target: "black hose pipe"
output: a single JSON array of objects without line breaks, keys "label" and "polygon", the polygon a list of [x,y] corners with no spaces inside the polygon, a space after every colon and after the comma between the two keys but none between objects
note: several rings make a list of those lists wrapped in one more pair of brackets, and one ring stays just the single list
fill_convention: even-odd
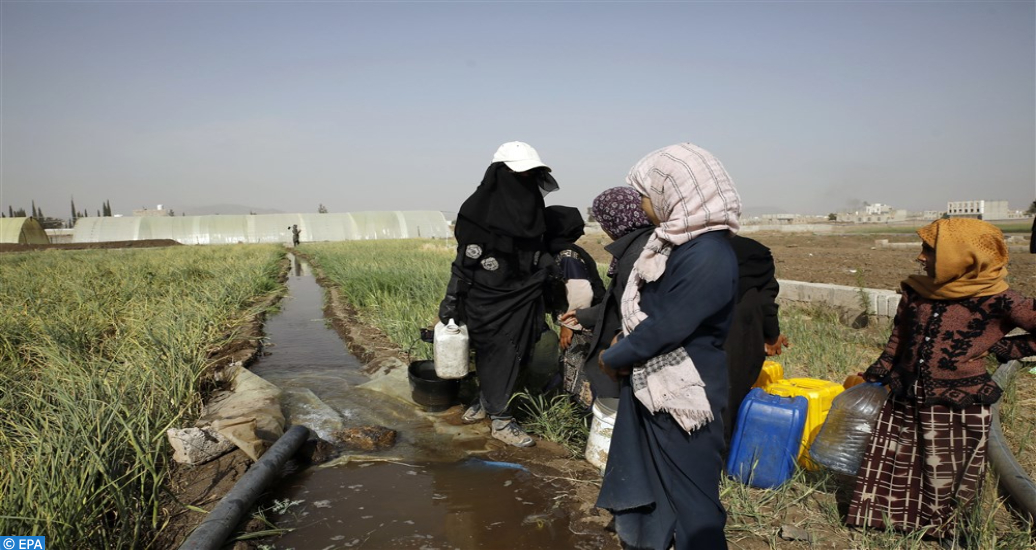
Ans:
[{"label": "black hose pipe", "polygon": [[[1011,498],[1017,506],[1031,517],[1036,519],[1036,484],[1019,464],[1008,447],[1003,435],[999,419],[999,402],[992,406],[992,419],[988,452],[989,461],[992,468],[998,475],[1000,486]],[[1000,365],[992,377],[1000,387],[1004,387],[1021,365],[1017,360]]]},{"label": "black hose pipe", "polygon": [[297,424],[291,428],[278,439],[241,478],[180,546],[178,550],[215,550],[220,548],[232,532],[240,523],[245,514],[249,512],[256,501],[270,483],[278,477],[283,466],[299,449],[309,436],[309,428]]}]

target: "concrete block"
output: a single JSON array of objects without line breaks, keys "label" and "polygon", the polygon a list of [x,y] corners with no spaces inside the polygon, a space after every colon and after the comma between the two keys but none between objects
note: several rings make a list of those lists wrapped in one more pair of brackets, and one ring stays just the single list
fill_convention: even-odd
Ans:
[{"label": "concrete block", "polygon": [[861,297],[862,290],[870,314],[885,318],[890,318],[894,316],[899,303],[899,295],[893,291],[881,289],[861,289],[857,287],[848,286],[785,280],[779,280],[780,292],[778,299],[784,302],[810,303],[838,309],[850,313],[863,313],[864,307]]},{"label": "concrete block", "polygon": [[202,464],[218,457],[234,449],[235,444],[211,427],[203,427],[205,428],[167,429],[167,438],[173,450],[173,460],[179,463],[193,465]]}]

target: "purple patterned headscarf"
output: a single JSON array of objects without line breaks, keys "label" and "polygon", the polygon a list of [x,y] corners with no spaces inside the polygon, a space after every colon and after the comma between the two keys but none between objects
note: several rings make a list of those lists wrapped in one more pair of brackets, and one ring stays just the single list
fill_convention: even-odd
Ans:
[{"label": "purple patterned headscarf", "polygon": [[[591,211],[595,218],[600,224],[603,231],[612,239],[616,240],[641,227],[647,227],[652,225],[643,210],[641,204],[641,196],[636,190],[628,186],[622,186],[608,189],[597,196],[592,203]],[[617,258],[613,258],[608,270],[608,276],[614,276],[617,268]]]}]

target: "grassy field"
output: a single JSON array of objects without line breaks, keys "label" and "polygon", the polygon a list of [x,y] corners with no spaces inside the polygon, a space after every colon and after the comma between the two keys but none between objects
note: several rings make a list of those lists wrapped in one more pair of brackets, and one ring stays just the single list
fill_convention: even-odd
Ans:
[{"label": "grassy field", "polygon": [[209,353],[221,347],[238,320],[256,315],[250,304],[282,288],[277,280],[284,248],[270,244],[214,247],[179,247],[139,250],[36,252],[0,256],[0,535],[44,535],[52,548],[147,548],[167,520],[159,505],[170,456],[164,430],[197,418],[200,402],[198,379],[207,366]]},{"label": "grassy field", "polygon": [[[383,241],[315,244],[306,247],[326,276],[339,287],[358,309],[362,319],[384,330],[403,350],[413,345],[419,329],[433,323],[448,280],[449,265],[455,254],[453,246],[439,241]],[[779,547],[776,533],[782,525],[796,525],[820,533],[829,548],[887,549],[892,548],[931,548],[933,543],[922,541],[920,534],[906,536],[895,532],[860,533],[849,530],[841,523],[836,495],[847,490],[844,481],[824,472],[800,471],[793,481],[775,490],[754,489],[729,480],[720,488],[729,513],[728,534],[733,546],[749,540],[769,539],[773,548]],[[880,353],[888,337],[888,323],[876,323],[865,329],[854,329],[841,324],[836,313],[820,308],[790,308],[782,311],[782,328],[794,345],[779,358],[787,377],[811,377],[841,382],[846,376],[864,370]],[[587,428],[585,415],[573,414],[570,402],[552,395],[543,396],[527,391],[519,394],[515,408],[526,417],[522,423],[537,435],[565,444],[575,451],[584,442]],[[985,486],[982,503],[966,521],[971,527],[972,548],[1027,548],[1029,543],[1029,526],[1014,522],[995,492],[995,481],[991,475]],[[1004,414],[1005,428],[1028,434],[1032,431],[1012,425],[1012,416]],[[429,358],[430,348],[418,342],[414,352]],[[1028,439],[1015,444],[1026,447]]]},{"label": "grassy field", "polygon": [[394,342],[418,358],[432,358],[432,349],[430,345],[417,340],[420,328],[432,326],[437,321],[438,309],[449,280],[450,265],[455,256],[455,245],[442,241],[418,240],[395,240],[391,241],[364,241],[306,244],[305,252],[312,257],[325,276],[338,286],[364,321],[380,329]]}]

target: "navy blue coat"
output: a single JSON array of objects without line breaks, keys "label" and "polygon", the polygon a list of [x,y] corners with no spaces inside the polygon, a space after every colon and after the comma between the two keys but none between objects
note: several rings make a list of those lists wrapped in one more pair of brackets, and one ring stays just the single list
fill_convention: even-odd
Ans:
[{"label": "navy blue coat", "polygon": [[628,381],[624,381],[598,506],[613,512],[617,534],[630,547],[666,549],[673,543],[678,550],[726,548],[724,530],[726,515],[718,496],[724,446],[723,414],[728,398],[727,359],[723,348],[736,304],[738,279],[737,260],[726,231],[705,234],[673,249],[661,279],[642,287],[640,304],[647,317],[634,331],[602,354],[605,362],[612,367],[628,367],[681,346],[688,352],[704,382],[714,420],[688,435],[666,412],[651,413],[634,397]]}]

